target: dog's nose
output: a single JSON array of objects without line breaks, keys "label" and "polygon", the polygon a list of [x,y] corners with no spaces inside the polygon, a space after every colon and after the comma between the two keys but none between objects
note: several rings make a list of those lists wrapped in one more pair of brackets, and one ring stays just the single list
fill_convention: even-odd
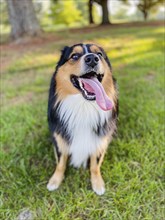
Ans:
[{"label": "dog's nose", "polygon": [[89,54],[87,55],[86,55],[84,59],[86,64],[91,67],[92,67],[92,68],[98,64],[99,60],[98,56],[94,54]]}]

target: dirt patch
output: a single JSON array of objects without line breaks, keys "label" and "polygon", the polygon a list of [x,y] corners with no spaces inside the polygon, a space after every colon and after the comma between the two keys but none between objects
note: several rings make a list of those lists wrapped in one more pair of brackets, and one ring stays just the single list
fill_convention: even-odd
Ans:
[{"label": "dirt patch", "polygon": [[44,50],[45,47],[46,49],[46,45],[52,43],[50,42],[55,42],[63,40],[63,38],[59,36],[57,36],[53,33],[46,33],[39,37],[29,38],[29,37],[22,39],[23,40],[18,43],[19,42],[11,42],[4,44],[0,45],[1,56],[0,57],[0,63],[1,67],[0,69],[1,73],[4,73],[10,64],[21,57],[29,52],[35,52],[39,49],[40,51],[40,49]]},{"label": "dirt patch", "polygon": [[20,40],[14,42],[10,42],[0,45],[0,50],[4,51],[7,50],[16,50],[23,51],[28,49],[26,48],[33,48],[41,46],[53,41],[57,41],[61,40],[61,37],[51,33],[46,33],[39,37],[32,37],[34,38],[28,37],[24,38]]},{"label": "dirt patch", "polygon": [[149,71],[145,77],[146,80],[149,81],[153,81],[155,78],[156,73],[152,71],[150,73]]}]

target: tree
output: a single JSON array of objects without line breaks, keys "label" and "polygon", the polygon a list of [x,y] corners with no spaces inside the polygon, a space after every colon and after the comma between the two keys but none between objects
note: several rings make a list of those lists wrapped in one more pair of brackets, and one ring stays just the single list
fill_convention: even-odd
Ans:
[{"label": "tree", "polygon": [[108,4],[108,0],[103,0],[101,1],[102,13],[103,13],[102,16],[102,24],[110,24],[109,17]]},{"label": "tree", "polygon": [[93,24],[94,23],[92,11],[93,7],[93,0],[89,0],[88,3],[89,19],[89,24]]},{"label": "tree", "polygon": [[41,33],[41,31],[40,26],[36,17],[33,5],[32,0],[7,0],[7,3],[9,18],[11,26],[11,36],[13,40],[16,40],[23,37],[27,35],[30,36],[35,36]]},{"label": "tree", "polygon": [[100,5],[102,9],[102,24],[110,24],[109,16],[108,5],[108,0],[93,0]]},{"label": "tree", "polygon": [[139,3],[137,5],[138,9],[143,13],[144,19],[145,20],[147,20],[149,12],[149,11],[157,6],[159,6],[161,3],[162,5],[164,0],[139,0]]}]

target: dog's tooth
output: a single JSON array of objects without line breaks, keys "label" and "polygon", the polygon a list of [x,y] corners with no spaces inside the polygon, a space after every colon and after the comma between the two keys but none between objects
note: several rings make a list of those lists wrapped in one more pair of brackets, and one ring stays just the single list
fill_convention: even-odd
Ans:
[{"label": "dog's tooth", "polygon": [[80,88],[84,90],[83,85],[80,79],[79,82]]}]

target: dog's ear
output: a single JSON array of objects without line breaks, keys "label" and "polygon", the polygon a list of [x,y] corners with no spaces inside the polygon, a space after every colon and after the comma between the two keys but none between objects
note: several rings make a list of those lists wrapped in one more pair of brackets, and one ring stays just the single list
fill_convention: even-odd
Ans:
[{"label": "dog's ear", "polygon": [[61,51],[61,54],[64,58],[66,56],[68,51],[69,51],[70,47],[69,46],[65,46]]},{"label": "dog's ear", "polygon": [[60,59],[58,63],[58,66],[60,66],[64,64],[67,60],[69,56],[70,52],[70,47],[66,46],[61,50],[61,55]]}]

